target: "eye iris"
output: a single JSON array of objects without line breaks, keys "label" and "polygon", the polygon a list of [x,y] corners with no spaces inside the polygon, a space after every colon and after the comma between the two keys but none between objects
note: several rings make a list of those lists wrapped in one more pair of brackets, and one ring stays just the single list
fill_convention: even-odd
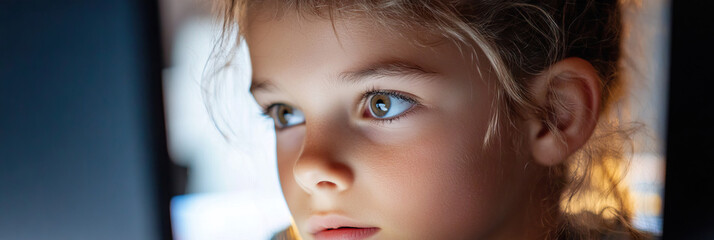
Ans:
[{"label": "eye iris", "polygon": [[290,119],[292,115],[293,110],[291,107],[284,105],[280,105],[277,111],[278,114],[277,115],[280,125],[284,126],[288,124]]},{"label": "eye iris", "polygon": [[376,117],[382,117],[386,115],[388,113],[391,106],[391,102],[389,98],[389,96],[383,95],[376,95],[372,97],[370,107],[372,111],[373,115],[374,113]]}]

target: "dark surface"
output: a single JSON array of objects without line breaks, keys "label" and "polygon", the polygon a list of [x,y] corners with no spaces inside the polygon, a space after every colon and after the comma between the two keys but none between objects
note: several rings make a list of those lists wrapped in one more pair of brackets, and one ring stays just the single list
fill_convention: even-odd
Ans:
[{"label": "dark surface", "polygon": [[0,0],[0,239],[169,239],[170,231],[166,165],[168,160],[166,151],[160,79],[161,67],[156,2],[140,0],[67,1],[63,0]]},{"label": "dark surface", "polygon": [[668,129],[667,145],[663,235],[664,239],[714,239],[714,140],[714,89],[713,85],[714,51],[714,1],[672,1],[672,31]]}]

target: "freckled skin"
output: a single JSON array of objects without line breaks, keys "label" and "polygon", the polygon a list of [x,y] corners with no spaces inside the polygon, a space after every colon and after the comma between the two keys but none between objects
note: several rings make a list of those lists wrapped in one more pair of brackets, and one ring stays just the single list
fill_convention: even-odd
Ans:
[{"label": "freckled skin", "polygon": [[[268,79],[276,86],[268,90],[254,92],[256,100],[262,105],[285,103],[302,110],[306,123],[277,131],[278,166],[283,192],[303,240],[315,238],[306,229],[306,220],[312,215],[335,213],[381,229],[372,239],[523,239],[536,237],[528,234],[539,233],[538,222],[540,211],[529,198],[543,187],[535,182],[543,172],[539,167],[523,168],[528,160],[521,149],[514,149],[509,139],[498,139],[504,143],[481,148],[492,111],[494,79],[485,74],[482,80],[476,68],[489,69],[486,63],[474,64],[461,56],[456,46],[448,41],[430,47],[416,46],[410,41],[365,20],[336,20],[334,30],[330,21],[316,18],[303,18],[291,13],[277,19],[253,17],[246,35],[255,79]],[[372,88],[404,92],[419,98],[421,106],[390,123],[363,117],[364,104],[359,99]],[[411,62],[435,73],[429,81],[413,81],[396,76],[346,84],[335,79],[340,73],[359,69],[385,59],[398,59]],[[515,132],[505,132],[501,136],[513,136]]]}]

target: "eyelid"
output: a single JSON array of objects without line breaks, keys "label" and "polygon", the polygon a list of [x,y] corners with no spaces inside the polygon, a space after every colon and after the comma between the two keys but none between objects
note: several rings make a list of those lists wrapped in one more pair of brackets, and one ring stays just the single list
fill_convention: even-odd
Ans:
[{"label": "eyelid", "polygon": [[416,98],[416,97],[409,96],[406,94],[402,92],[391,90],[378,90],[375,89],[365,92],[362,98],[363,101],[367,100],[370,97],[377,94],[381,94],[388,95],[399,98],[413,104],[419,104],[419,102]]}]

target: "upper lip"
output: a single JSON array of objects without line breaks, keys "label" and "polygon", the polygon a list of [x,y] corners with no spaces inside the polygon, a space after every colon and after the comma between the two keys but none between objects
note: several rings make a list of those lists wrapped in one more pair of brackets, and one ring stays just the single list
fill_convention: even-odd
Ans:
[{"label": "upper lip", "polygon": [[375,227],[360,223],[350,218],[341,215],[333,214],[329,214],[325,215],[314,215],[307,219],[307,229],[310,234],[315,234],[321,231],[329,229],[334,229],[342,227],[363,228],[375,228]]}]

